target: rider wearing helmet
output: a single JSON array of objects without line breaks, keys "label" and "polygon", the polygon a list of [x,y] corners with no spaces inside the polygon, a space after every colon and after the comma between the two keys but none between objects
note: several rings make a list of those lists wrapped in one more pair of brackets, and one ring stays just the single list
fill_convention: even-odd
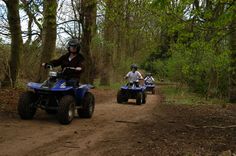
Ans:
[{"label": "rider wearing helmet", "polygon": [[153,78],[151,73],[147,73],[147,76],[144,78],[145,84],[153,84],[155,81],[155,79]]},{"label": "rider wearing helmet", "polygon": [[123,78],[127,79],[128,77],[129,81],[129,83],[131,86],[134,82],[135,84],[138,88],[139,84],[139,80],[142,79],[143,79],[143,78],[140,72],[138,70],[137,72],[138,66],[136,64],[132,64],[130,68],[131,68],[131,71],[127,73],[125,77]]},{"label": "rider wearing helmet", "polygon": [[[81,74],[84,69],[83,62],[84,62],[84,58],[80,52],[80,47],[79,40],[77,39],[70,39],[68,43],[67,50],[68,48],[68,53],[55,60],[53,60],[47,63],[42,63],[42,66],[46,67],[47,65],[51,65],[54,67],[61,66],[63,72],[64,71],[65,71],[64,73],[68,79],[71,79],[76,80],[76,84],[78,84],[80,77]],[[70,68],[71,69],[67,70],[69,66]]]}]

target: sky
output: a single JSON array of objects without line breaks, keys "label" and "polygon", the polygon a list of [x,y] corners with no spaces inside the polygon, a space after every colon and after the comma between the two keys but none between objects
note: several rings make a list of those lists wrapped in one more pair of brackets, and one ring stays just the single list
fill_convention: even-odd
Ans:
[{"label": "sky", "polygon": [[[71,7],[70,0],[60,0],[58,4],[60,4],[58,6],[57,23],[61,23],[63,21],[70,20],[74,18],[73,12]],[[57,34],[58,32],[57,40],[57,44],[58,46],[62,46],[67,42],[70,37],[70,36],[65,33],[63,33],[61,29],[58,28],[63,27],[69,30],[73,31],[74,29],[78,29],[78,24],[75,23],[77,22],[71,22],[61,25],[58,26]],[[8,34],[10,33],[4,29],[3,30],[4,26],[7,26],[8,28],[8,24],[7,21],[6,21],[1,18],[0,19],[0,33],[0,39],[2,39],[2,42],[5,43],[10,43],[10,36],[4,35],[1,33]],[[21,26],[21,30],[26,33],[27,31],[28,23],[28,19],[25,12],[22,10],[20,10]],[[6,7],[4,2],[1,0],[0,1],[0,17],[5,17],[3,18],[7,19]],[[33,23],[32,30],[34,31],[38,31],[38,29],[35,23]],[[23,36],[24,43],[27,39],[26,34],[25,36],[23,32],[22,38]],[[43,17],[39,15],[36,18],[38,19]],[[38,36],[34,36],[35,39]],[[42,24],[42,21],[38,21],[41,22]]]}]

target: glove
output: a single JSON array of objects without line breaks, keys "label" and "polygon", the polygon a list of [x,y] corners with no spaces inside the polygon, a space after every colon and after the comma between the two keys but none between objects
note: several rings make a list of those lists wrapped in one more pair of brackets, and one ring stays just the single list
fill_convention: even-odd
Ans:
[{"label": "glove", "polygon": [[47,63],[43,63],[42,66],[44,66],[45,69],[50,68],[54,67],[53,66],[52,64]]}]

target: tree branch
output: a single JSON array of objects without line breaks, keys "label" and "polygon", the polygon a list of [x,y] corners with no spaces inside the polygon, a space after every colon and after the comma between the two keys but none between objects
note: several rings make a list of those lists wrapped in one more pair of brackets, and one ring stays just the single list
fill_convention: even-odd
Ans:
[{"label": "tree branch", "polygon": [[79,22],[81,22],[79,20],[75,19],[74,20],[70,20],[62,22],[58,24],[57,25],[57,26],[71,22],[76,22],[74,21]]}]

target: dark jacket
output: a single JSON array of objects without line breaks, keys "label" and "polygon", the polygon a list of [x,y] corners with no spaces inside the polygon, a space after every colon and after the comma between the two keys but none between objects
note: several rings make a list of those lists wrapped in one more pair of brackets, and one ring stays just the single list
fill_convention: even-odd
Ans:
[{"label": "dark jacket", "polygon": [[62,56],[58,59],[50,61],[48,64],[50,64],[54,66],[54,67],[61,66],[62,70],[66,67],[81,67],[82,69],[81,71],[71,70],[66,70],[65,73],[66,77],[69,78],[77,79],[79,81],[81,73],[83,72],[84,68],[83,61],[84,63],[84,58],[82,54],[78,53],[76,57],[74,57],[70,62],[69,59],[70,53],[68,53]]}]

